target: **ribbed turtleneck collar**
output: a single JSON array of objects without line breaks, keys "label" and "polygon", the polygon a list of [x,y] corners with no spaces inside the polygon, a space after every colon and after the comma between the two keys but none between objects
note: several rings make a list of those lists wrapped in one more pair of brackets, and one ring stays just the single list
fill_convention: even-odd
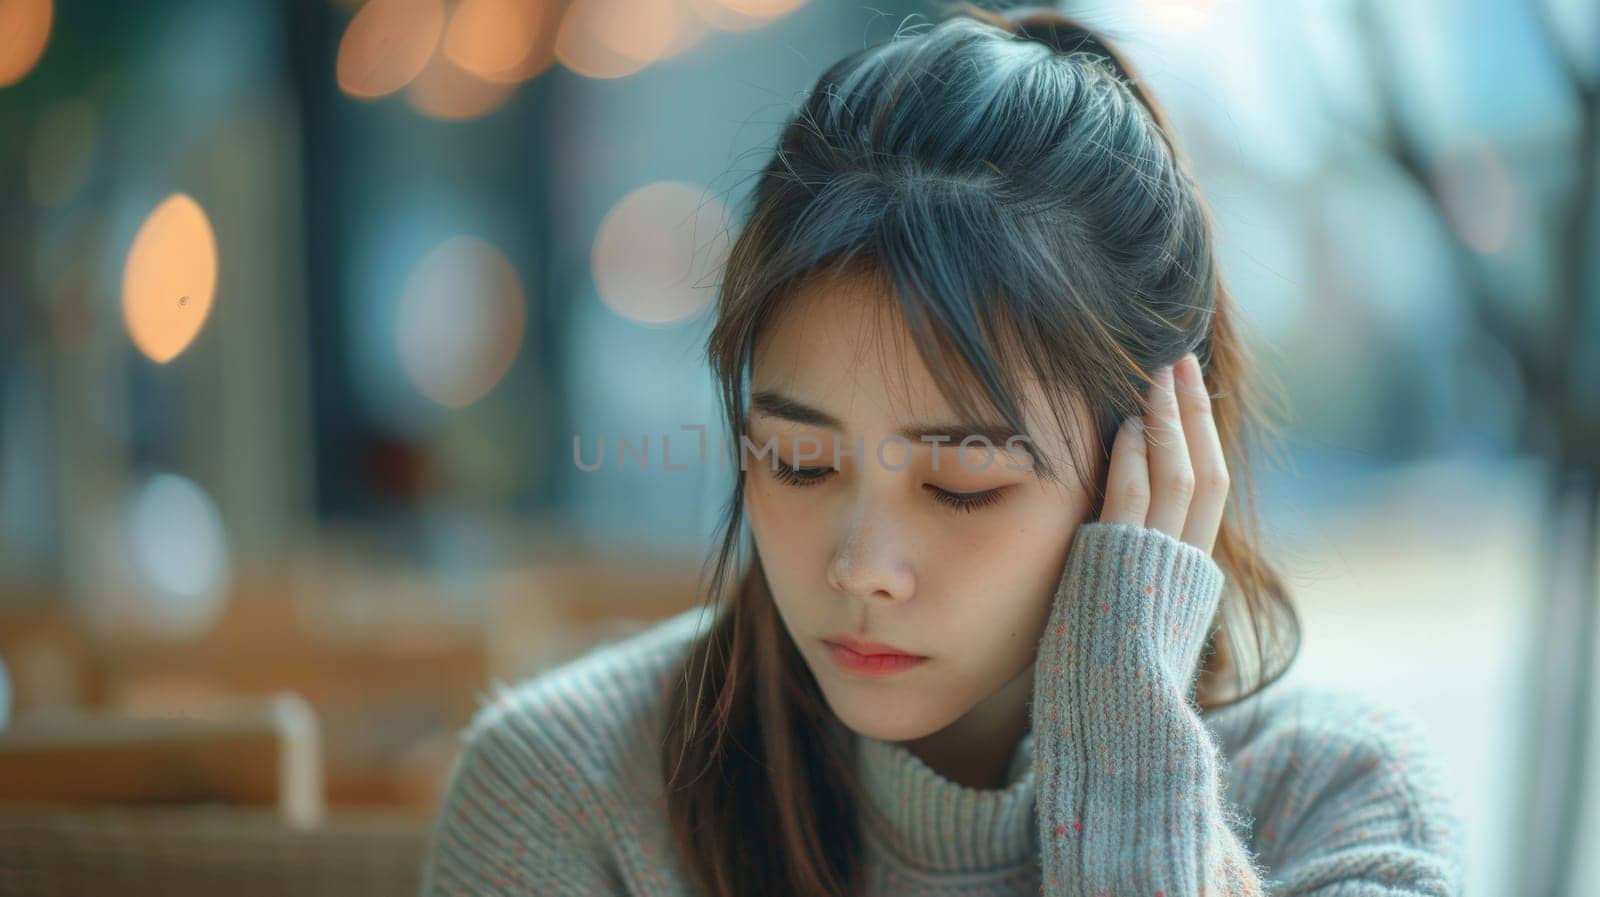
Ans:
[{"label": "ribbed turtleneck collar", "polygon": [[1026,862],[1038,853],[1032,733],[1029,729],[1018,742],[1009,765],[1005,787],[982,790],[961,785],[940,775],[902,744],[856,734],[857,762],[861,780],[871,801],[885,815],[890,831],[882,831],[869,813],[863,814],[863,828],[887,842],[885,846],[904,862],[932,874],[995,872]]}]

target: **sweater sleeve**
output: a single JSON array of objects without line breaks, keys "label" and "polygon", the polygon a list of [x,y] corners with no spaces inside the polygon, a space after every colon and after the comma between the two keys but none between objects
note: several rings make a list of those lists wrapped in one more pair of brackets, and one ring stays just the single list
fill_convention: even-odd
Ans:
[{"label": "sweater sleeve", "polygon": [[556,894],[619,895],[625,892],[596,833],[605,815],[599,798],[577,765],[582,762],[581,733],[568,702],[545,682],[510,690],[497,684],[494,700],[483,705],[460,736],[463,746],[446,784],[441,810],[434,823],[423,866],[423,897]]},{"label": "sweater sleeve", "polygon": [[[1032,714],[1040,790],[1036,806],[1040,827],[1043,895],[1101,897],[1130,894],[1158,897],[1290,897],[1408,897],[1458,894],[1453,842],[1416,834],[1441,830],[1418,825],[1362,827],[1370,819],[1429,818],[1433,804],[1418,799],[1418,791],[1387,787],[1405,768],[1371,763],[1361,751],[1337,750],[1321,773],[1272,790],[1288,797],[1271,809],[1278,829],[1299,839],[1273,856],[1278,880],[1245,842],[1250,830],[1225,798],[1221,749],[1192,702],[1201,652],[1214,624],[1225,575],[1207,553],[1158,530],[1129,524],[1090,522],[1077,531],[1038,655]],[[1345,815],[1342,837],[1321,837],[1304,815],[1337,806]],[[1341,822],[1323,817],[1317,825],[1338,827]],[[1280,774],[1300,775],[1290,764]]]}]

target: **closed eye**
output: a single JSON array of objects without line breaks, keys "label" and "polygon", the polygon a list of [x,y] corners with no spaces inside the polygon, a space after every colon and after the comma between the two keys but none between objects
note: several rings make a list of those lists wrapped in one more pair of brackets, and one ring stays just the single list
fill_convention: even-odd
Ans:
[{"label": "closed eye", "polygon": [[[970,512],[995,504],[1003,497],[1007,487],[1003,487],[975,492],[951,492],[928,484],[924,486],[939,503],[958,511]],[[776,478],[786,485],[803,488],[819,484],[838,472],[833,466],[798,468],[787,464],[780,459],[774,458],[773,472]]]},{"label": "closed eye", "polygon": [[837,472],[833,467],[801,468],[792,467],[774,456],[773,462],[775,474],[779,481],[790,485],[802,487],[816,484],[824,480],[831,474]]},{"label": "closed eye", "polygon": [[971,512],[998,502],[1006,490],[1002,487],[978,492],[964,493],[951,492],[931,486],[924,487],[930,489],[937,500],[957,510]]}]

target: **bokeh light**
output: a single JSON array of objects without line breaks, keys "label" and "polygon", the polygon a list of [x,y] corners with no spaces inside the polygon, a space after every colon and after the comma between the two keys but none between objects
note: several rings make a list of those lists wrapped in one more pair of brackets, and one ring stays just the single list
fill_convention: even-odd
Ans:
[{"label": "bokeh light", "polygon": [[337,57],[337,79],[340,89],[353,97],[370,98],[384,96],[403,88],[423,71],[439,42],[445,22],[445,9],[439,0],[369,0],[350,21],[341,40]]},{"label": "bokeh light", "polygon": [[556,35],[554,51],[556,58],[571,71],[592,78],[617,78],[632,74],[655,62],[676,54],[696,42],[705,27],[680,0],[575,0],[562,19]]},{"label": "bokeh light", "polygon": [[728,253],[726,207],[697,186],[676,180],[645,185],[622,198],[607,214],[599,227],[591,252],[592,277],[601,300],[617,314],[639,323],[664,324],[680,321],[705,307],[714,293],[714,279]]},{"label": "bokeh light", "polygon": [[18,83],[32,71],[42,56],[48,43],[53,17],[53,0],[0,0],[0,88]]},{"label": "bokeh light", "polygon": [[711,32],[711,28],[680,0],[674,0],[675,12],[678,13],[676,29],[664,48],[650,62],[660,62],[679,55],[696,46]]},{"label": "bokeh light", "polygon": [[803,5],[803,0],[717,0],[724,8],[739,15],[760,19],[774,19],[788,14]]},{"label": "bokeh light", "polygon": [[497,384],[513,364],[522,342],[525,323],[525,296],[519,275],[502,252],[480,238],[463,234],[445,241],[425,256],[408,279],[396,313],[395,326],[400,358],[408,376],[421,393],[448,408],[461,408],[478,400]]},{"label": "bokeh light", "polygon": [[1157,0],[1143,4],[1151,26],[1170,32],[1184,32],[1198,30],[1212,22],[1216,15],[1221,0]]},{"label": "bokeh light", "polygon": [[527,80],[549,66],[551,39],[559,10],[555,0],[462,0],[453,12],[442,42],[442,53],[460,69],[492,83],[509,84]]},{"label": "bokeh light", "polygon": [[122,293],[123,316],[130,337],[138,349],[156,363],[166,363],[182,352],[193,340],[209,316],[215,292],[218,273],[217,247],[213,230],[203,209],[188,194],[176,193],[161,202],[140,227],[129,250],[123,274]]},{"label": "bokeh light", "polygon": [[721,30],[737,32],[749,30],[767,25],[803,6],[805,0],[689,0],[688,6],[707,24]]},{"label": "bokeh light", "polygon": [[513,85],[488,81],[459,67],[441,51],[432,56],[424,69],[407,89],[407,99],[414,109],[426,115],[443,120],[465,120],[479,118],[503,106],[514,91]]},{"label": "bokeh light", "polygon": [[145,602],[138,613],[141,623],[157,633],[174,637],[191,636],[207,629],[221,613],[231,573],[227,541],[220,513],[208,494],[192,481],[170,472],[150,476],[135,492],[127,516],[127,536],[133,569],[143,587]]}]

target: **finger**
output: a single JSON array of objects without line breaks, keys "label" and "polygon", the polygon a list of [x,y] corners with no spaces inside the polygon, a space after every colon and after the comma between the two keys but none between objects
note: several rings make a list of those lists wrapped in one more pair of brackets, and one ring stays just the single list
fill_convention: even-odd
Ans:
[{"label": "finger", "polygon": [[1150,506],[1145,525],[1166,533],[1176,539],[1181,538],[1194,490],[1194,476],[1175,394],[1172,368],[1168,366],[1159,371],[1150,388],[1150,409],[1145,415],[1149,458]]},{"label": "finger", "polygon": [[1106,485],[1106,496],[1100,518],[1100,522],[1125,523],[1144,526],[1150,499],[1146,442],[1143,432],[1143,421],[1136,416],[1128,419],[1119,429],[1114,439]]},{"label": "finger", "polygon": [[1228,498],[1229,477],[1219,434],[1216,427],[1210,396],[1197,360],[1191,353],[1180,362],[1178,369],[1177,397],[1195,479],[1195,493],[1190,502],[1188,518],[1183,531],[1182,541],[1195,545],[1209,554],[1212,550]]}]

